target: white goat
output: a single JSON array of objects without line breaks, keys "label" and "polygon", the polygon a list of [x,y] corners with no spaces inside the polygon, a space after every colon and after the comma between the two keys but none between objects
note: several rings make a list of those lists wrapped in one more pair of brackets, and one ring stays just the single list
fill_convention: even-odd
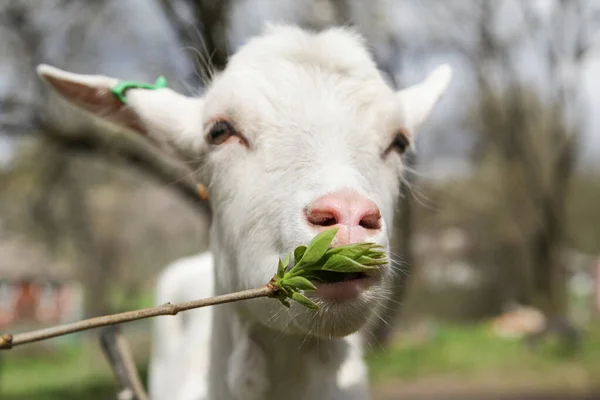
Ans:
[{"label": "white goat", "polygon": [[[177,265],[169,269],[161,282],[182,280],[185,285],[197,286],[196,298],[263,286],[272,277],[279,257],[307,242],[318,232],[333,226],[340,227],[333,245],[370,241],[388,247],[388,224],[392,221],[402,169],[401,155],[448,85],[452,73],[447,65],[436,69],[424,82],[396,93],[384,82],[360,36],[345,28],[333,28],[320,33],[307,32],[295,27],[275,26],[243,46],[213,80],[202,98],[189,98],[165,88],[156,90],[131,89],[126,92],[127,106],[110,93],[118,79],[69,73],[47,66],[39,66],[40,76],[65,98],[85,110],[151,138],[198,167],[197,178],[208,186],[213,217],[210,235],[212,254],[188,262],[199,265],[197,272],[181,266],[185,274],[177,273]],[[155,399],[366,399],[369,389],[357,333],[373,315],[377,305],[386,295],[392,271],[388,265],[372,275],[358,274],[322,275],[316,292],[308,293],[321,307],[316,313],[294,303],[289,310],[273,299],[262,298],[219,306],[211,310],[190,311],[188,328],[171,343],[171,332],[181,331],[177,318],[165,317],[156,327],[154,360],[167,360],[153,364],[152,393]],[[194,289],[185,290],[175,281],[176,292],[163,291],[164,301],[179,301],[178,293],[194,293]],[[204,347],[210,347],[210,356],[203,355]]]}]

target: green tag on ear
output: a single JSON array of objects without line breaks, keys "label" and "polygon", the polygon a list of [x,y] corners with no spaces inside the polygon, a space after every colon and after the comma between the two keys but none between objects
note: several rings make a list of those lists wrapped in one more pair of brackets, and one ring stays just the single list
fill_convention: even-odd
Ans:
[{"label": "green tag on ear", "polygon": [[133,88],[141,89],[154,90],[167,87],[167,82],[165,76],[160,76],[153,85],[144,83],[129,81],[120,81],[116,86],[111,89],[112,94],[123,103],[127,105],[127,100],[125,96],[125,92],[130,89],[135,89]]}]

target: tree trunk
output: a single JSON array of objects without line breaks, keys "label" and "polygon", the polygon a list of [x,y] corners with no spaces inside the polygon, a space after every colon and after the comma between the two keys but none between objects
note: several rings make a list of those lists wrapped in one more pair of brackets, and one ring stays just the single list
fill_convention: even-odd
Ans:
[{"label": "tree trunk", "polygon": [[[373,344],[384,347],[388,344],[396,321],[401,312],[408,289],[410,276],[414,269],[415,258],[412,246],[414,222],[414,206],[410,187],[414,182],[409,172],[401,187],[401,197],[399,203],[399,209],[394,222],[394,229],[391,236],[392,265],[396,269],[393,281],[393,295],[383,306],[383,311],[379,318],[373,321],[365,339]],[[404,157],[406,170],[412,170],[416,165],[417,158],[415,154],[411,152]]]},{"label": "tree trunk", "polygon": [[577,148],[577,142],[572,135],[559,151],[553,170],[553,180],[550,195],[541,197],[542,201],[540,214],[542,222],[532,242],[532,257],[534,272],[534,288],[539,306],[548,316],[566,316],[567,308],[567,284],[566,267],[562,256],[565,206],[569,183],[573,174]]}]

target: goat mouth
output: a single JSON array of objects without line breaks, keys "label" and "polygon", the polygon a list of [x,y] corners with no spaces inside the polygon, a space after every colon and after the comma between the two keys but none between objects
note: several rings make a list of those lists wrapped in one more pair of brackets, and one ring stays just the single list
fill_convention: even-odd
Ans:
[{"label": "goat mouth", "polygon": [[363,272],[347,273],[320,270],[314,272],[312,281],[316,284],[332,284],[366,278],[367,274]]},{"label": "goat mouth", "polygon": [[326,271],[319,271],[314,274],[314,279],[311,280],[317,289],[316,292],[311,292],[314,296],[326,301],[337,303],[356,299],[360,294],[371,286],[376,281],[376,276],[367,274],[362,272],[354,273],[345,273]]}]

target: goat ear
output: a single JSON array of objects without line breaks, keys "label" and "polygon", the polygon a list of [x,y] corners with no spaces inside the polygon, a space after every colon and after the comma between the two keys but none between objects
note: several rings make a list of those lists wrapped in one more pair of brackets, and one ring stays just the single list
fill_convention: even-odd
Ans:
[{"label": "goat ear", "polygon": [[149,90],[145,89],[129,89],[126,93],[127,105],[122,102],[110,91],[119,83],[119,79],[98,75],[84,75],[71,73],[46,65],[38,65],[37,72],[41,79],[70,103],[97,117],[147,137],[163,147],[171,147],[186,153],[192,151],[201,144],[201,135],[196,135],[202,113],[202,99],[186,97],[167,88]]},{"label": "goat ear", "polygon": [[399,98],[405,114],[405,124],[413,133],[419,129],[446,90],[450,83],[452,76],[452,70],[449,65],[445,64],[439,66],[423,81],[413,86],[400,90],[397,94]]}]

